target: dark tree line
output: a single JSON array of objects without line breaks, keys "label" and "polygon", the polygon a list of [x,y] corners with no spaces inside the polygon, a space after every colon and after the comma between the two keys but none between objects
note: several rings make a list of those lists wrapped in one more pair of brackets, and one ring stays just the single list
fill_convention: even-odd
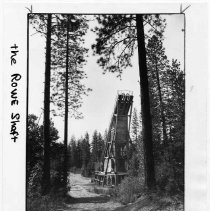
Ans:
[{"label": "dark tree line", "polygon": [[[105,143],[105,138],[98,131],[94,131],[91,138],[87,132],[82,138],[76,139],[73,135],[70,140],[67,149],[68,153],[68,165],[67,170],[76,173],[80,173],[84,176],[90,177],[97,170],[102,170],[98,168],[100,168],[102,160]],[[27,151],[27,192],[28,196],[35,194],[39,194],[41,190],[42,170],[44,162],[44,126],[39,124],[39,118],[31,113],[28,117],[28,128]],[[51,119],[50,124],[50,140],[51,140],[49,148],[50,153],[49,155],[51,163],[50,171],[51,185],[51,189],[55,190],[63,185],[63,164],[65,157],[65,146],[63,142],[58,142],[59,137],[58,134],[58,130],[54,126],[54,124]]]},{"label": "dark tree line", "polygon": [[[28,129],[27,127],[28,133],[27,140],[26,144],[27,158],[26,166],[27,164],[26,173],[26,178],[28,193],[31,194],[35,192],[31,190],[31,189],[39,187],[40,184],[41,186],[41,181],[42,175],[39,175],[39,173],[42,173],[42,169],[44,162],[45,157],[44,156],[44,150],[45,146],[44,137],[44,127],[42,123],[41,126],[38,122],[39,118],[33,114],[29,114],[28,117]],[[49,151],[49,156],[51,160],[57,160],[57,157],[62,157],[63,153],[63,147],[62,143],[58,143],[57,141],[59,138],[58,134],[58,130],[55,128],[54,124],[51,119],[49,125],[50,123],[49,137],[51,141],[50,140]]]},{"label": "dark tree line", "polygon": [[99,170],[101,163],[103,159],[103,155],[105,143],[104,136],[103,138],[100,132],[94,131],[94,132],[91,139],[88,133],[86,133],[84,137],[80,137],[82,138],[76,140],[75,137],[72,137],[69,144],[68,149],[70,152],[70,163],[71,171],[75,172],[77,170],[81,171],[82,176],[90,176],[92,175],[94,171]]}]

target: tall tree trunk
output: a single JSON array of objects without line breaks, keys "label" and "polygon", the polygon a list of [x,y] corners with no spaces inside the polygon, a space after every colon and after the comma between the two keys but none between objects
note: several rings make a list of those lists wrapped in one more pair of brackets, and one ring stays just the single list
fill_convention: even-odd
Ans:
[{"label": "tall tree trunk", "polygon": [[156,76],[158,91],[159,98],[160,104],[161,118],[162,122],[163,134],[163,143],[165,147],[167,143],[167,139],[166,124],[164,112],[162,97],[161,89],[160,84],[159,73],[157,67],[157,58],[155,55],[155,66]]},{"label": "tall tree trunk", "polygon": [[50,82],[51,62],[51,21],[52,17],[51,14],[48,14],[47,27],[46,49],[46,54],[45,73],[45,79],[44,98],[44,164],[43,169],[42,188],[42,194],[44,195],[48,193],[49,193],[50,189]]},{"label": "tall tree trunk", "polygon": [[144,36],[143,19],[142,15],[137,14],[136,17],[137,34],[138,50],[139,69],[140,79],[140,84],[141,102],[142,124],[142,137],[144,145],[144,149],[145,171],[145,181],[148,188],[151,189],[155,187],[155,180],[154,159],[153,152],[152,131],[152,123],[150,111],[150,104],[149,93],[148,78],[147,71],[146,58],[146,54]]},{"label": "tall tree trunk", "polygon": [[66,67],[65,84],[65,113],[64,130],[64,170],[63,174],[64,178],[64,187],[67,188],[68,166],[68,153],[67,149],[68,135],[68,82],[69,58],[69,17],[68,15],[67,28],[67,36],[66,53]]}]

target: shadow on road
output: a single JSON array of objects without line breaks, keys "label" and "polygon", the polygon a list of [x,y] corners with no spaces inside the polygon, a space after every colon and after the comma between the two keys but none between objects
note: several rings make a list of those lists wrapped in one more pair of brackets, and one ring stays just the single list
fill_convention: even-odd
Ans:
[{"label": "shadow on road", "polygon": [[73,204],[80,203],[107,203],[110,199],[110,197],[106,196],[97,196],[95,197],[82,197],[78,198],[68,197],[66,203],[70,204],[75,203]]}]

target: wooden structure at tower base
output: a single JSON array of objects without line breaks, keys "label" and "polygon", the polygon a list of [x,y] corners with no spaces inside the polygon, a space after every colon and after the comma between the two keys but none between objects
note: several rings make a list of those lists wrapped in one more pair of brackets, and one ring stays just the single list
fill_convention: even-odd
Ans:
[{"label": "wooden structure at tower base", "polygon": [[127,173],[125,172],[113,173],[115,172],[111,173],[99,172],[95,172],[94,177],[94,181],[96,184],[104,186],[104,185],[111,186],[115,186],[119,184],[127,175]]},{"label": "wooden structure at tower base", "polygon": [[131,117],[132,111],[133,97],[133,93],[130,91],[118,91],[117,97],[114,108],[114,111],[112,115],[110,124],[107,137],[102,167],[102,171],[96,171],[93,179],[97,184],[101,185],[114,186],[119,184],[127,175],[128,165],[127,161],[128,155],[128,150],[130,139],[129,133],[130,129]]}]

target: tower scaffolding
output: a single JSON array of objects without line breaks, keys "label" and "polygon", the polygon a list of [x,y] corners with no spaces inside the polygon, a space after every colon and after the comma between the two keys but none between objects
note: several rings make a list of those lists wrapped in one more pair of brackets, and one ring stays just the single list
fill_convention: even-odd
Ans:
[{"label": "tower scaffolding", "polygon": [[133,98],[133,92],[126,90],[122,91],[118,91],[113,112],[110,123],[104,152],[103,163],[102,171],[95,172],[94,177],[94,181],[101,185],[106,185],[110,186],[119,184],[123,178],[127,175],[128,166],[127,165],[127,154],[130,138],[129,131],[130,133],[131,116],[132,112]]}]

